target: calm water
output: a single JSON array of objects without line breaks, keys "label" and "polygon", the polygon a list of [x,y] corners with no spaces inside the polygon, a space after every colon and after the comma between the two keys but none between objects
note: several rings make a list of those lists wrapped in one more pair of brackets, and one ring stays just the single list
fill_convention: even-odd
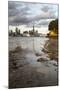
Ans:
[{"label": "calm water", "polygon": [[41,51],[41,50],[44,46],[45,42],[49,39],[48,38],[42,37],[9,37],[9,50],[11,50],[15,48],[16,46],[20,46],[25,49],[28,48],[26,49],[32,50]]},{"label": "calm water", "polygon": [[[37,52],[42,53],[43,48],[46,52],[47,52],[52,56],[51,54],[53,54],[53,57],[55,54],[55,56],[59,56],[57,55],[58,51],[58,43],[56,37],[55,39],[53,38],[39,37],[9,37],[9,50],[13,50],[14,49],[18,46],[20,46],[24,49],[30,50],[34,52]],[[56,58],[57,58],[58,57],[56,57]]]}]

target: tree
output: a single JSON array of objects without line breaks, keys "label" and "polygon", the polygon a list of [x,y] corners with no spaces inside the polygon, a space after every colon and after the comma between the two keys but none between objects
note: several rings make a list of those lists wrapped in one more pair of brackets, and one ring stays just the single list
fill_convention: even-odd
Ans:
[{"label": "tree", "polygon": [[54,20],[49,23],[48,30],[50,31],[54,31],[52,32],[58,33],[58,19]]}]

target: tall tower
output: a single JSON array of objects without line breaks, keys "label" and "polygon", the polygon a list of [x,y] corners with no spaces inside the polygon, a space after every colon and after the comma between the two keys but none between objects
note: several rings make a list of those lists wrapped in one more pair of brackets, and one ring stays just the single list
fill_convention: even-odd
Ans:
[{"label": "tall tower", "polygon": [[33,34],[34,32],[34,24],[33,26]]}]

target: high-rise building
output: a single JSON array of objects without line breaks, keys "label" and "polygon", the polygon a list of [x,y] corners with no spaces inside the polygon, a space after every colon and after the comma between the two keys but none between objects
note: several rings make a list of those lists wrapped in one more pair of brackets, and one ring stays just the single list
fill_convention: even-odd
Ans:
[{"label": "high-rise building", "polygon": [[34,28],[34,24],[33,27],[33,34],[35,32]]}]

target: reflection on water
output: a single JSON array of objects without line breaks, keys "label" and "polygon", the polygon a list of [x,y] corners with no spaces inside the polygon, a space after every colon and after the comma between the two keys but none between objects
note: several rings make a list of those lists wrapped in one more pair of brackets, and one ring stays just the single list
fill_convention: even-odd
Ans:
[{"label": "reflection on water", "polygon": [[43,51],[48,54],[49,58],[52,60],[57,60],[58,58],[58,42],[57,38],[49,38],[49,40],[47,40],[44,46],[44,47]]},{"label": "reflection on water", "polygon": [[12,50],[18,46],[20,46],[24,49],[31,50],[35,53],[38,52],[39,53],[43,53],[43,52],[47,54],[48,54],[49,57],[52,61],[53,59],[56,60],[58,59],[58,44],[57,40],[58,42],[57,38],[53,38],[39,37],[27,37],[29,38],[25,37],[9,37],[9,50]]},{"label": "reflection on water", "polygon": [[[32,81],[33,79],[34,83],[32,83],[32,85],[34,84],[36,87],[36,84],[40,86],[43,85],[43,86],[46,85],[56,85],[58,84],[57,80],[58,82],[58,65],[57,61],[58,57],[58,45],[56,37],[55,39],[51,38],[41,37],[27,37],[29,38],[25,37],[9,37],[9,50],[13,50],[14,49],[18,46],[22,47],[23,49],[23,53],[25,49],[25,53],[22,55],[21,52],[17,52],[17,54],[15,54],[13,53],[17,59],[18,63],[21,64],[21,62],[23,66],[21,68],[23,69],[18,69],[17,75],[15,76],[19,76],[19,72],[23,70],[23,73],[20,73],[21,75],[22,76],[17,79],[21,79],[21,77],[24,78],[27,76],[29,79],[30,80],[31,78],[31,74],[30,74],[32,70],[33,75],[32,76],[33,76]],[[25,58],[22,59],[21,56],[21,54],[24,58],[25,56]],[[28,62],[28,66],[27,64],[25,65],[23,65],[27,62]],[[24,82],[27,80],[25,79],[23,82]],[[30,66],[31,70],[29,68]],[[36,71],[36,73],[33,72]],[[34,76],[36,75],[37,77]],[[33,69],[34,67],[34,71]]]},{"label": "reflection on water", "polygon": [[29,38],[25,37],[9,37],[9,50],[11,50],[17,47],[17,46],[21,46],[23,49],[27,49],[26,48],[30,50],[37,51],[39,51],[40,52],[44,46],[45,42],[49,39],[48,38],[42,37],[27,37]]}]

